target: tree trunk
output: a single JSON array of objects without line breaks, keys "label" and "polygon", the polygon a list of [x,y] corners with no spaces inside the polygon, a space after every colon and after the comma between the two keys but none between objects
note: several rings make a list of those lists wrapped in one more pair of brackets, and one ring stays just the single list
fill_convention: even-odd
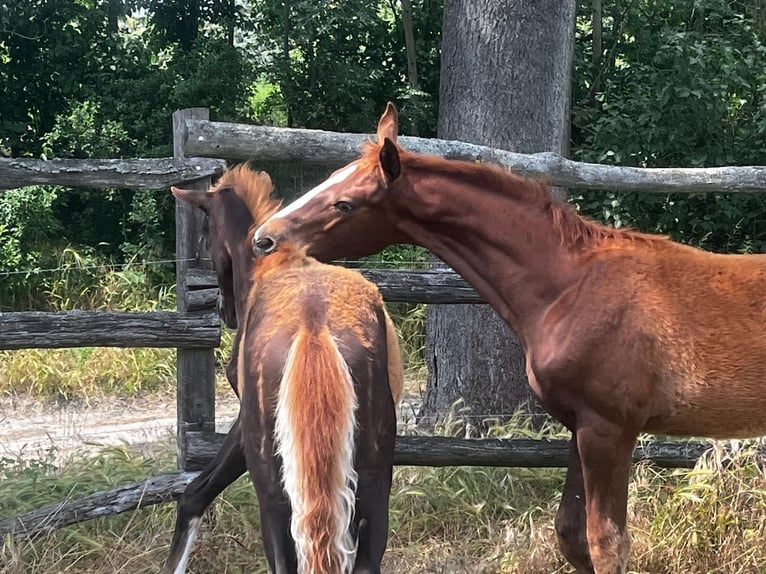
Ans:
[{"label": "tree trunk", "polygon": [[602,49],[602,5],[601,0],[593,0],[592,7],[592,60],[594,75],[597,73],[601,63]]},{"label": "tree trunk", "polygon": [[[416,50],[414,35],[412,15],[412,8],[410,0],[400,0],[402,9],[402,24],[405,40],[405,44],[407,59],[407,70],[408,84],[412,92],[410,96],[410,103],[415,111],[418,109],[418,101],[417,91],[420,90],[418,76]],[[412,122],[411,131],[411,135],[415,136],[419,135],[417,117],[416,113],[416,119]]]},{"label": "tree trunk", "polygon": [[[569,110],[575,10],[575,0],[446,0],[444,6],[438,136],[525,153],[551,151],[567,154],[569,139]],[[429,377],[420,419],[427,423],[442,417],[459,398],[469,410],[467,421],[478,422],[485,415],[507,415],[528,402],[533,402],[532,411],[542,411],[527,384],[523,350],[511,331],[489,307],[478,305],[429,306],[427,318],[427,357]]]}]

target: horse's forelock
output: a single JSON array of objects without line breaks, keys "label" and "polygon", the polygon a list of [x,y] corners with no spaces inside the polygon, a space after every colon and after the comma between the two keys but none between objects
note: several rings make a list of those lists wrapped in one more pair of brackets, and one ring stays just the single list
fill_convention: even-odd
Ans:
[{"label": "horse's forelock", "polygon": [[229,189],[242,199],[251,215],[255,226],[259,225],[279,209],[281,201],[272,197],[273,186],[270,178],[266,172],[252,170],[244,163],[232,167],[225,172],[210,191],[214,193]]}]

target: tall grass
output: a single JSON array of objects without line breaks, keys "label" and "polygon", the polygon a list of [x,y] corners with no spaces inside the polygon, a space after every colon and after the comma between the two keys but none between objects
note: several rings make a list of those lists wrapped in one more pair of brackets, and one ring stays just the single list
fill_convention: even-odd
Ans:
[{"label": "tall grass", "polygon": [[[564,477],[563,469],[509,469],[454,467],[440,468],[400,467],[395,470],[391,500],[389,544],[384,564],[384,572],[430,572],[543,574],[572,572],[557,550],[553,522]],[[733,456],[722,457],[719,443],[691,470],[661,470],[646,464],[635,467],[630,485],[629,523],[633,540],[630,573],[753,574],[765,571],[766,557],[766,474],[756,454],[757,442],[743,442]],[[157,573],[168,549],[174,517],[174,505],[164,505],[72,526],[35,541],[7,539],[0,553],[0,572],[8,574],[62,572],[102,574],[114,572]],[[123,448],[108,448],[92,460],[76,455],[60,469],[49,461],[25,462],[6,459],[0,460],[0,517],[169,471],[174,465],[173,452],[165,446],[139,452]],[[248,479],[241,479],[224,492],[209,513],[189,567],[192,573],[266,572],[255,497]],[[515,424],[504,428],[495,427],[495,435],[527,436],[538,431],[515,428]],[[443,427],[440,432],[452,433],[455,428]]]},{"label": "tall grass", "polygon": [[[133,396],[144,393],[175,393],[176,362],[174,350],[145,348],[126,349],[112,348],[74,348],[70,349],[35,349],[12,351],[0,351],[0,395],[20,395],[43,400],[52,398],[68,400],[75,397],[86,400],[114,395]],[[29,292],[17,298],[36,303],[44,310],[94,309],[126,311],[150,311],[175,308],[175,292],[166,275],[137,264],[113,266],[98,262],[93,256],[68,248],[63,251],[56,270],[46,275],[44,294]],[[406,364],[416,371],[423,371],[424,325],[424,305],[391,305],[392,315],[403,337],[403,352]],[[232,333],[224,330],[220,347],[216,351],[217,363],[221,368],[230,356]],[[223,370],[219,369],[219,378],[223,379]]]},{"label": "tall grass", "polygon": [[[175,380],[175,351],[171,349],[74,348],[70,349],[32,349],[0,352],[0,394],[61,399],[99,397],[112,394],[133,395],[142,392],[166,391],[173,388]],[[63,252],[55,270],[47,274],[44,281],[44,305],[37,300],[38,296],[31,292],[26,295],[27,300],[40,304],[42,309],[54,311],[74,309],[106,309],[124,311],[148,311],[175,308],[175,293],[172,285],[158,283],[156,274],[138,265],[112,266],[100,263],[94,258],[67,247]]]}]

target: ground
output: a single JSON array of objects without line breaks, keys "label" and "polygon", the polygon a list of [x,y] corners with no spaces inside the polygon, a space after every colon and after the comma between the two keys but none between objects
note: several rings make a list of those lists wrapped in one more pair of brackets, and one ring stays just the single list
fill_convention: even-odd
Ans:
[{"label": "ground", "polygon": [[[98,450],[99,446],[136,445],[161,441],[176,434],[176,397],[168,395],[141,395],[128,398],[112,397],[90,399],[86,405],[81,401],[54,402],[37,400],[18,396],[0,396],[0,457],[23,458],[27,459],[48,458],[52,447],[58,456],[77,451]],[[239,401],[227,385],[219,385],[216,401],[216,432],[226,432],[238,413]],[[421,397],[414,382],[408,381],[406,392],[399,410],[400,427],[413,424]]]},{"label": "ground", "polygon": [[[91,401],[87,406],[77,402],[58,404],[17,397],[0,399],[0,457],[33,459],[46,457],[53,447],[58,457],[75,451],[96,450],[100,447],[125,444],[138,445],[162,441],[174,435],[176,427],[176,410],[173,396],[140,396],[133,398],[112,398]],[[216,401],[216,410],[219,432],[226,432],[236,416],[238,409],[238,399],[231,392],[219,394]]]}]

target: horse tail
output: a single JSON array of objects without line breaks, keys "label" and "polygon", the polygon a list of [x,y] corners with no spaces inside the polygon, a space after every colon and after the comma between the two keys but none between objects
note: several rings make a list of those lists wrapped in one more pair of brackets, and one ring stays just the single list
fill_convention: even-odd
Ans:
[{"label": "horse tail", "polygon": [[275,434],[278,452],[282,458],[284,487],[292,507],[291,533],[294,539],[300,572],[314,574],[347,573],[352,571],[356,543],[350,533],[350,526],[354,511],[357,474],[353,466],[357,400],[350,371],[334,339],[326,326],[315,329],[301,329],[292,342],[284,368],[277,405]]}]

